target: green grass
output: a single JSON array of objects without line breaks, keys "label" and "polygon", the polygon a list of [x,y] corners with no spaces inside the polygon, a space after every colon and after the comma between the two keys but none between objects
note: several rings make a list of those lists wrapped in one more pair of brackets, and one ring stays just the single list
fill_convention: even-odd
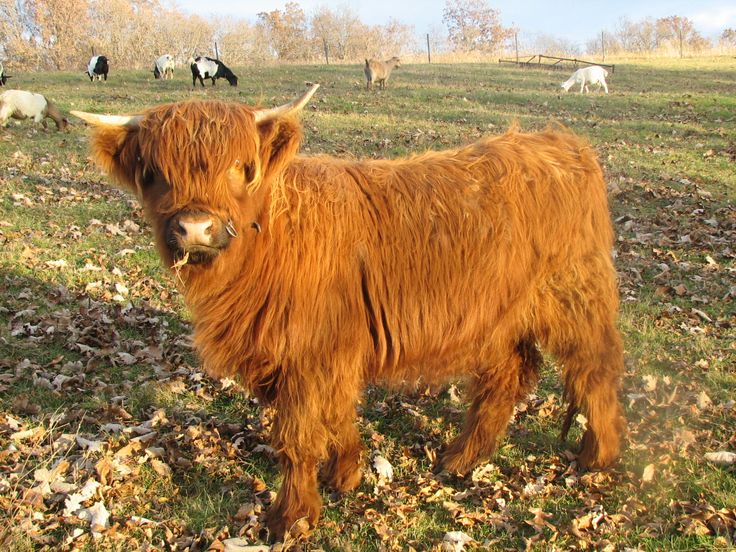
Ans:
[{"label": "green grass", "polygon": [[[338,550],[437,549],[446,531],[466,531],[480,549],[595,549],[688,550],[727,549],[734,545],[736,478],[733,466],[720,467],[704,460],[705,452],[736,449],[736,346],[736,170],[736,64],[728,58],[620,61],[609,80],[610,95],[562,94],[558,86],[567,74],[492,65],[406,65],[395,71],[385,92],[366,92],[361,66],[234,67],[241,86],[192,87],[186,70],[179,70],[173,81],[154,81],[148,71],[114,71],[107,83],[92,83],[79,73],[15,74],[12,86],[47,94],[64,112],[132,113],[162,102],[211,97],[270,107],[293,99],[309,80],[323,85],[304,112],[304,153],[379,158],[454,147],[517,124],[529,132],[559,123],[584,136],[598,151],[609,185],[622,303],[620,326],[625,340],[627,367],[621,395],[630,427],[621,461],[610,473],[581,475],[571,468],[568,454],[582,430],[576,423],[566,444],[557,439],[564,408],[556,366],[547,362],[536,393],[517,413],[490,467],[465,480],[431,474],[431,454],[458,432],[463,408],[444,390],[389,391],[369,388],[358,423],[367,451],[378,451],[394,465],[395,479],[391,484],[378,484],[366,457],[362,486],[339,499],[324,491],[323,519],[305,547]],[[27,122],[0,130],[0,511],[8,512],[0,547],[21,550],[68,547],[119,551],[137,547],[208,546],[217,535],[259,540],[262,517],[280,480],[276,461],[265,448],[271,417],[240,389],[204,378],[189,340],[190,320],[172,277],[163,270],[137,202],[115,188],[87,160],[87,132],[74,118],[70,132],[42,131]],[[63,516],[65,494],[49,494],[33,505],[24,497],[62,432],[105,441],[102,452],[69,451],[77,467],[64,473],[65,481],[82,485],[102,459],[112,460],[148,423],[156,434],[143,447],[120,457],[129,470],[105,482],[97,496],[111,513],[112,528],[94,541],[85,522]],[[41,441],[10,441],[13,432],[38,426],[47,430]],[[254,523],[234,517],[240,506],[257,503],[259,515]],[[170,476],[157,471],[145,449],[151,447],[171,469]],[[549,525],[533,526],[534,507],[546,512]],[[128,433],[110,434],[100,429],[110,423],[123,425]],[[133,515],[148,518],[156,524],[148,528],[132,523]],[[653,480],[641,481],[645,467],[652,465]]]}]

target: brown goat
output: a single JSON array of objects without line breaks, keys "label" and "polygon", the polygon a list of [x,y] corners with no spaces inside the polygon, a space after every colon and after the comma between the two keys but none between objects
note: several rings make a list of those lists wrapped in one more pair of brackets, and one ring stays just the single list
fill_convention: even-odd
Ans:
[{"label": "brown goat", "polygon": [[195,328],[195,343],[207,372],[218,377],[236,377],[263,402],[276,408],[271,437],[283,471],[283,482],[267,518],[272,537],[279,538],[301,517],[314,525],[319,518],[318,466],[325,481],[340,493],[359,485],[362,444],[354,422],[362,391],[369,382],[431,381],[466,376],[471,403],[462,433],[439,456],[439,468],[463,474],[491,456],[515,406],[534,387],[542,359],[537,345],[557,356],[570,406],[562,431],[565,435],[575,410],[581,409],[588,421],[577,462],[583,467],[604,468],[617,459],[623,422],[617,394],[623,366],[621,339],[616,328],[618,293],[611,253],[613,235],[602,172],[592,148],[568,132],[524,134],[514,130],[450,151],[426,153],[399,160],[342,160],[326,156],[298,157],[302,131],[296,116],[316,89],[316,85],[298,101],[267,111],[219,101],[192,101],[158,106],[132,117],[74,113],[96,125],[91,148],[98,164],[141,200],[165,265],[177,265]]},{"label": "brown goat", "polygon": [[393,69],[400,67],[400,59],[396,56],[384,61],[373,59],[365,59],[364,72],[367,80],[366,89],[370,90],[373,84],[377,84],[381,90],[385,89],[388,80]]}]

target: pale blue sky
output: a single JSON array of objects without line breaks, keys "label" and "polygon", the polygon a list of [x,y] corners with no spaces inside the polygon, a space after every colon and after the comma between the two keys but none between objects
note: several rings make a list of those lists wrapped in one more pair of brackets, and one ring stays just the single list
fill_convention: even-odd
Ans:
[{"label": "pale blue sky", "polygon": [[[656,18],[677,15],[686,16],[693,20],[701,34],[710,38],[716,37],[725,28],[736,28],[736,0],[637,0],[579,1],[560,0],[555,2],[532,0],[490,0],[489,5],[500,12],[503,26],[516,25],[525,35],[544,34],[572,41],[584,45],[587,40],[598,36],[601,30],[613,31],[623,16],[635,21],[650,17]],[[413,25],[418,35],[445,27],[441,19],[446,0],[296,0],[308,15],[318,7],[325,6],[335,9],[346,6],[366,24],[384,24],[392,17],[406,24]],[[226,15],[239,17],[254,22],[258,12],[283,8],[288,0],[176,0],[176,4],[186,12],[202,15]]]}]

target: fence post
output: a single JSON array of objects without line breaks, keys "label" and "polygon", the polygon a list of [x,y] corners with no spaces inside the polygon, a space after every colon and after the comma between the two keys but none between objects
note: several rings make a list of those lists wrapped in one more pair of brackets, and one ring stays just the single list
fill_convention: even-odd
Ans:
[{"label": "fence post", "polygon": [[427,49],[428,64],[429,62],[431,65],[431,59],[430,40],[428,32],[426,35]]},{"label": "fence post", "polygon": [[217,42],[214,43],[216,59],[219,60],[219,54],[218,49]]},{"label": "fence post", "polygon": [[604,31],[601,31],[601,37],[602,57],[602,62],[605,62],[605,46],[604,35]]}]

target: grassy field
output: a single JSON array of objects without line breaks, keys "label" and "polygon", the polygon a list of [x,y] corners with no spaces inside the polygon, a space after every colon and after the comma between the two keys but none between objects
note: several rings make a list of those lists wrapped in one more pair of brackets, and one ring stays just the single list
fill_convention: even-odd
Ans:
[{"label": "grassy field", "polygon": [[[325,494],[322,524],[300,548],[332,550],[439,550],[445,533],[460,530],[473,539],[465,549],[701,550],[732,549],[736,544],[736,468],[706,455],[736,447],[736,61],[725,58],[619,63],[609,81],[610,95],[560,94],[559,84],[568,74],[485,65],[407,65],[395,71],[385,92],[366,92],[360,66],[234,67],[241,86],[192,87],[186,70],[178,70],[173,81],[154,81],[150,73],[113,71],[107,83],[92,83],[81,73],[16,74],[11,85],[52,97],[62,110],[124,113],[163,102],[208,97],[271,106],[293,99],[309,80],[323,85],[304,113],[305,152],[350,156],[389,157],[459,145],[518,123],[525,130],[537,130],[557,121],[589,139],[604,165],[615,228],[627,367],[622,393],[629,428],[621,463],[606,473],[577,473],[574,462],[575,443],[557,439],[564,410],[555,365],[546,365],[538,390],[519,407],[496,456],[465,480],[431,473],[432,455],[458,431],[463,409],[462,386],[401,393],[369,388],[360,413],[360,428],[368,453],[378,452],[394,466],[394,481],[380,480],[366,458],[363,485],[344,498]],[[87,158],[87,131],[78,119],[67,133],[44,132],[28,121],[0,130],[0,550],[221,550],[226,539],[259,545],[262,517],[280,481],[268,439],[270,417],[232,381],[213,381],[202,375],[189,339],[189,319],[173,278],[162,269],[136,201],[111,187]]]}]

